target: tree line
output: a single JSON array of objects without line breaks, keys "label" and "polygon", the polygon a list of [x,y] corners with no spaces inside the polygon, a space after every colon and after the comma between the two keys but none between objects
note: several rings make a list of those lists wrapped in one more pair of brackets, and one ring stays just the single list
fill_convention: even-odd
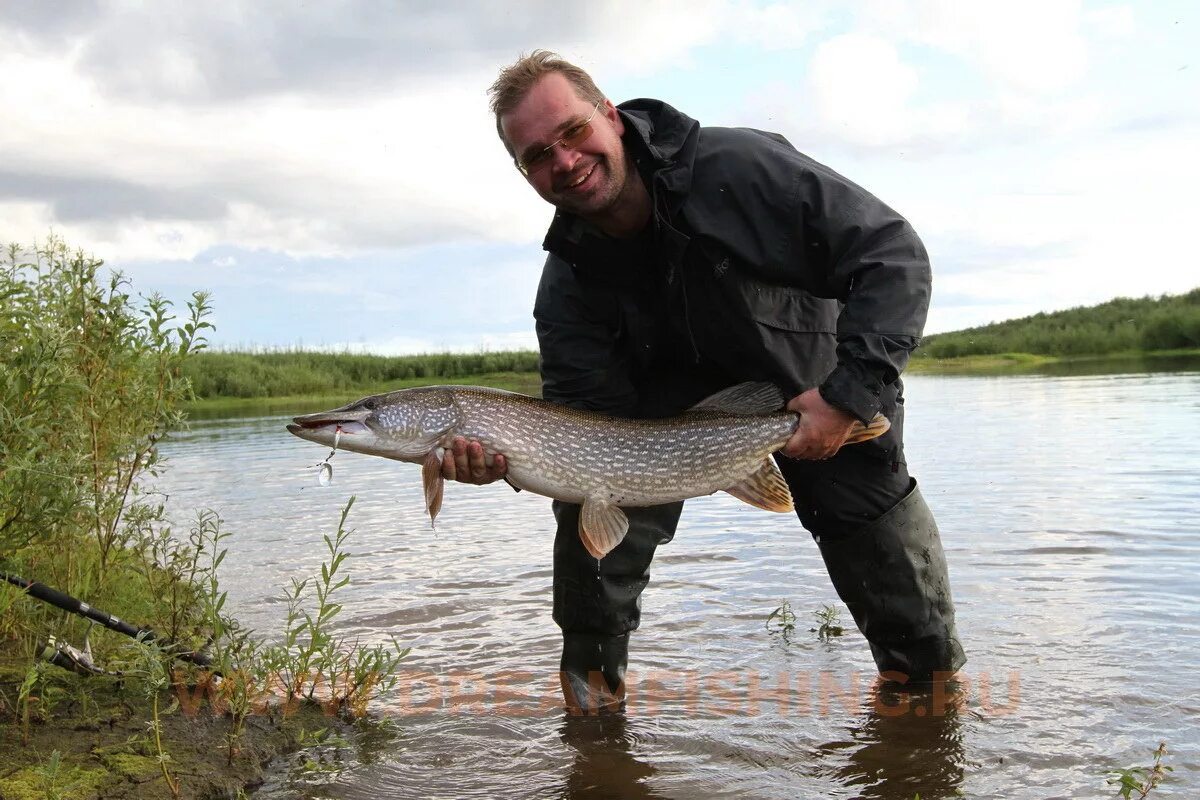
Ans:
[{"label": "tree line", "polygon": [[278,397],[336,392],[417,380],[451,380],[477,375],[500,373],[533,373],[539,368],[537,351],[507,351],[468,353],[447,353],[395,356],[291,350],[272,351],[259,353],[210,351],[198,354],[185,365],[184,374],[190,381],[196,397],[202,399],[222,397],[235,398]]},{"label": "tree line", "polygon": [[925,337],[917,352],[917,356],[942,359],[964,356],[1022,353],[1050,356],[1073,356],[1104,355],[1124,352],[1153,351],[1200,348],[1200,287],[1184,294],[1137,298],[1118,298],[1098,305],[1037,314],[1022,318]]}]

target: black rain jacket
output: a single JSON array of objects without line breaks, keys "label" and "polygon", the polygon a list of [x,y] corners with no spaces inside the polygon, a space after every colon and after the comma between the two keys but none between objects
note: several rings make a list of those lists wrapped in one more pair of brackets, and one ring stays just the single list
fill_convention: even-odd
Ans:
[{"label": "black rain jacket", "polygon": [[[627,151],[646,183],[654,202],[652,264],[629,264],[619,243],[570,213],[557,212],[545,238],[546,260],[534,309],[545,398],[566,404],[624,416],[657,416],[676,413],[711,392],[744,380],[771,380],[793,395],[818,385],[825,400],[865,422],[881,409],[899,423],[900,375],[922,332],[929,302],[931,274],[926,250],[906,220],[865,190],[794,149],[782,136],[751,129],[706,127],[659,100],[640,99],[621,104]],[[877,443],[898,459],[899,424],[894,434]]]}]

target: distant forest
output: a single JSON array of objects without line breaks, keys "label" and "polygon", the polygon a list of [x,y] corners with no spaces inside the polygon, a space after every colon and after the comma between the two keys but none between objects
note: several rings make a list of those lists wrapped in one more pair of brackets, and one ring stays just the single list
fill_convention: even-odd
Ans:
[{"label": "distant forest", "polygon": [[[539,355],[533,351],[516,351],[388,356],[291,350],[257,352],[201,351],[187,360],[183,370],[198,398],[259,398],[363,391],[423,383],[452,382],[475,376],[487,384],[497,376],[535,373]],[[1135,299],[1120,298],[1095,306],[1048,313],[927,337],[916,353],[917,360],[1020,353],[1059,357],[1200,348],[1200,288],[1182,295]]]},{"label": "distant forest", "polygon": [[1119,298],[1097,305],[1047,313],[926,337],[917,352],[918,357],[939,358],[1010,353],[1025,353],[1048,356],[1070,356],[1103,355],[1121,352],[1170,350],[1200,348],[1200,287],[1185,294],[1134,299]]},{"label": "distant forest", "polygon": [[235,398],[276,397],[337,392],[402,383],[433,383],[484,374],[536,372],[539,355],[533,351],[507,351],[460,354],[449,353],[401,356],[390,356],[293,350],[250,352],[203,351],[190,359],[183,368],[197,398]]}]

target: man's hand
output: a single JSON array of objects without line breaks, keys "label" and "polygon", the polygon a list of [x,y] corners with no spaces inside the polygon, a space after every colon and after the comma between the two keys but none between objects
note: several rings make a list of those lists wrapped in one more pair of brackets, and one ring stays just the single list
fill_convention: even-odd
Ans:
[{"label": "man's hand", "polygon": [[483,485],[491,483],[504,477],[507,471],[507,462],[503,454],[497,454],[493,457],[485,454],[482,445],[476,440],[468,441],[462,437],[457,437],[453,440],[452,447],[446,451],[442,461],[442,476],[446,479],[470,484]]},{"label": "man's hand", "polygon": [[832,457],[843,444],[855,421],[853,416],[827,403],[815,387],[795,397],[787,405],[787,410],[800,414],[800,420],[795,432],[782,449],[784,455],[797,459],[820,460]]}]

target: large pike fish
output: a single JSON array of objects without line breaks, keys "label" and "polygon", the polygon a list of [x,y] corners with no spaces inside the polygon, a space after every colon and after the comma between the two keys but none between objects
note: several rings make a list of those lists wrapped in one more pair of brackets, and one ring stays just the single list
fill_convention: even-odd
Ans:
[{"label": "large pike fish", "polygon": [[[625,419],[579,410],[512,392],[473,386],[436,386],[406,389],[369,397],[330,411],[296,417],[287,429],[296,436],[331,447],[422,464],[426,506],[432,520],[438,514],[443,496],[442,458],[456,436],[480,441],[488,459],[502,453],[507,460],[507,479],[516,487],[559,500],[582,504],[579,535],[590,554],[599,560],[622,541],[630,524],[621,507],[651,506],[724,491],[752,505],[779,513],[793,510],[791,494],[771,455],[785,444],[797,426],[799,415],[782,411],[786,400],[778,387],[767,383],[744,383],[715,394],[679,416],[657,419]],[[867,426],[857,423],[845,442],[860,442],[884,433],[891,424],[880,414]]]}]

